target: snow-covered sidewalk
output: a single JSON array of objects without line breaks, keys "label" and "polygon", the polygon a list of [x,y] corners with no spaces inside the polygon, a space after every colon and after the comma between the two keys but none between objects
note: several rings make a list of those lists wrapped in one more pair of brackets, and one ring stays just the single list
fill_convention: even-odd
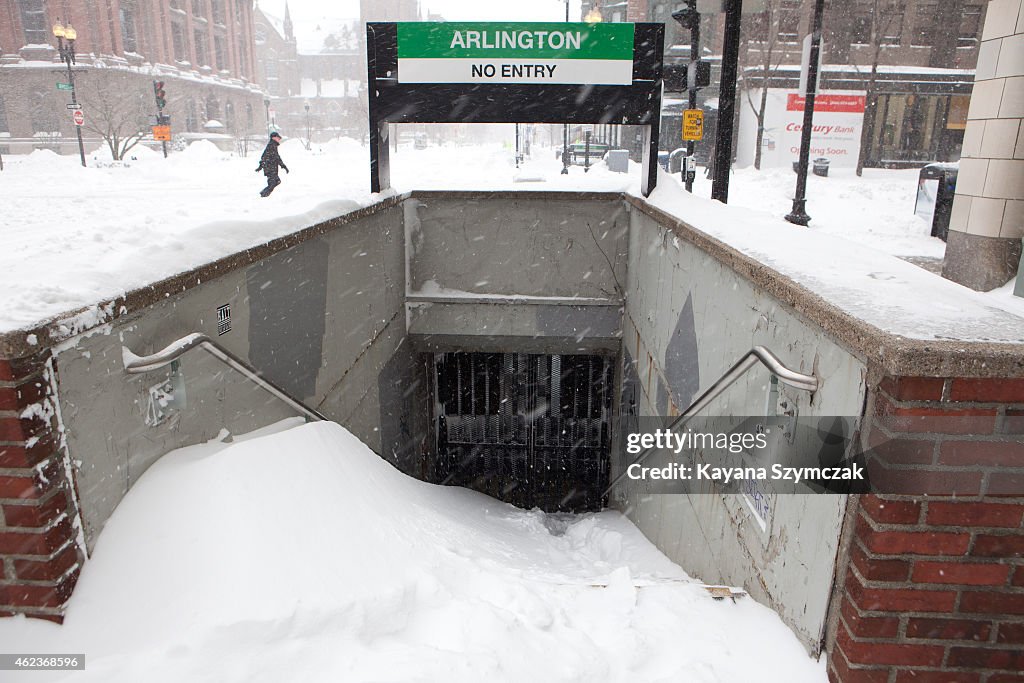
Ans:
[{"label": "snow-covered sidewalk", "polygon": [[[280,152],[292,171],[269,199],[258,197],[264,178],[255,172],[259,151],[243,159],[220,151],[203,141],[165,159],[155,151],[137,147],[125,166],[103,165],[102,157],[83,169],[74,156],[60,157],[46,151],[6,158],[0,181],[5,203],[0,232],[0,332],[27,328],[50,317],[106,301],[121,294],[380,200],[369,192],[368,148],[345,138],[306,150],[300,140],[286,140]],[[892,256],[938,260],[945,244],[929,235],[929,225],[913,214],[918,172],[868,169],[862,179],[840,168],[826,178],[810,177],[808,191],[811,229],[796,229],[780,219],[790,208],[795,176],[789,169],[740,169],[732,175],[729,208],[703,199],[710,194],[711,181],[699,176],[694,197],[683,191],[678,177],[663,173],[651,202],[742,250],[755,243],[757,255],[813,289],[823,278],[830,291],[846,287],[868,312],[875,303],[895,297],[897,305],[890,317],[910,321],[929,310],[932,300],[954,298],[950,309],[972,308],[981,328],[987,327],[990,306],[1024,315],[1024,300],[1009,295],[1012,286],[986,298],[917,268],[904,269]],[[392,193],[420,189],[465,190],[579,190],[639,193],[640,167],[633,163],[629,174],[612,173],[600,162],[587,173],[577,165],[565,176],[552,149],[537,147],[522,169],[515,169],[512,152],[499,144],[434,147],[418,150],[406,145],[392,153]],[[956,336],[955,315],[939,317],[927,330],[938,329],[941,338]],[[846,253],[855,253],[863,268],[845,269]],[[916,291],[918,301],[904,307],[899,293]],[[857,307],[838,304],[857,314]],[[983,336],[969,331],[967,339]]]},{"label": "snow-covered sidewalk", "polygon": [[823,662],[812,661],[775,613],[748,598],[717,601],[652,546],[627,519],[614,512],[575,516],[523,511],[468,490],[429,485],[401,475],[337,424],[290,422],[226,443],[216,442],[172,452],[156,463],[127,495],[106,526],[69,605],[64,626],[19,617],[0,619],[0,639],[6,651],[86,653],[85,672],[10,674],[3,680],[273,682],[287,681],[410,682],[658,682],[825,681]]}]

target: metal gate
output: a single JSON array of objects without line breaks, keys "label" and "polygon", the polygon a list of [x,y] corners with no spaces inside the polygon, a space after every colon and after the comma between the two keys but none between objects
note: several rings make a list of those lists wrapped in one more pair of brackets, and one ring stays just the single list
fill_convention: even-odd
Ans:
[{"label": "metal gate", "polygon": [[537,507],[547,512],[599,510],[602,506],[602,493],[607,483],[614,370],[612,359],[593,355],[537,355],[506,353],[457,353],[435,354],[435,408],[438,480],[444,483],[468,487],[523,508]]}]

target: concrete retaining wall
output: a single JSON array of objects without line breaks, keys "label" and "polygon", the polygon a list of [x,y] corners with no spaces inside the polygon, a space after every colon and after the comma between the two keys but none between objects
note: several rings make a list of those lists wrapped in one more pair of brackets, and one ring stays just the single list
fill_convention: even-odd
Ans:
[{"label": "concrete retaining wall", "polygon": [[[623,385],[639,388],[638,415],[677,415],[745,353],[758,344],[771,349],[789,368],[825,378],[815,396],[780,386],[781,398],[797,408],[801,416],[859,416],[863,402],[864,364],[801,316],[649,215],[634,209],[630,215],[630,257],[624,328]],[[614,491],[614,502],[672,559],[704,582],[744,586],[753,596],[777,610],[811,650],[816,652],[823,636],[846,499],[843,495],[771,496],[766,518],[759,520],[739,494],[650,495],[642,484],[629,483]],[[758,365],[704,411],[705,415],[765,415],[770,373]],[[629,463],[612,463],[614,477]]]},{"label": "concrete retaining wall", "polygon": [[621,306],[627,266],[628,228],[625,206],[616,195],[573,195],[569,198],[549,193],[507,193],[486,198],[476,193],[420,193],[406,202],[406,238],[408,249],[408,315],[410,335],[423,348],[562,353],[618,348],[621,326]]},{"label": "concrete retaining wall", "polygon": [[[398,461],[411,446],[396,436],[399,416],[415,415],[400,387],[410,386],[412,366],[398,353],[405,338],[403,241],[400,207],[392,207],[345,224],[272,255],[209,280],[197,273],[201,285],[154,303],[97,330],[66,340],[54,350],[60,373],[60,397],[68,448],[80,463],[77,479],[85,536],[90,548],[117,503],[152,463],[169,450],[216,437],[222,427],[239,434],[295,414],[292,410],[201,350],[189,353],[178,362],[186,396],[184,408],[171,410],[159,424],[151,424],[149,391],[173,375],[170,367],[136,376],[124,373],[123,347],[144,356],[191,332],[203,332],[252,365],[291,394],[342,423],[375,449]],[[218,309],[230,305],[230,331],[218,330]],[[426,404],[416,401],[421,414]]]}]

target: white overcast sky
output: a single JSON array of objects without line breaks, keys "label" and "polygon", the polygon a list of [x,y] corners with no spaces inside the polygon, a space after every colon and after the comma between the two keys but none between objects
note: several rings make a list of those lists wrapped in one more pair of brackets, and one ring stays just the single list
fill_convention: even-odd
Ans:
[{"label": "white overcast sky", "polygon": [[[565,3],[561,0],[421,0],[421,7],[452,21],[563,21],[565,14]],[[358,19],[359,0],[288,0],[292,17],[297,26],[322,19]],[[285,0],[259,0],[259,5],[270,14],[283,17]],[[580,18],[580,0],[570,0],[570,18],[575,21]]]}]

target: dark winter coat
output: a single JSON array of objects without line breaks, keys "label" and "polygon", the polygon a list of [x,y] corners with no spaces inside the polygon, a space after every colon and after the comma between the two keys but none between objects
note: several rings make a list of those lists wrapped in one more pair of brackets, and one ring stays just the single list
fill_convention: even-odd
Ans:
[{"label": "dark winter coat", "polygon": [[281,159],[279,155],[278,148],[279,144],[277,140],[271,139],[263,152],[257,171],[262,170],[267,177],[277,176],[279,172],[278,167],[283,168],[288,171],[287,167]]}]

